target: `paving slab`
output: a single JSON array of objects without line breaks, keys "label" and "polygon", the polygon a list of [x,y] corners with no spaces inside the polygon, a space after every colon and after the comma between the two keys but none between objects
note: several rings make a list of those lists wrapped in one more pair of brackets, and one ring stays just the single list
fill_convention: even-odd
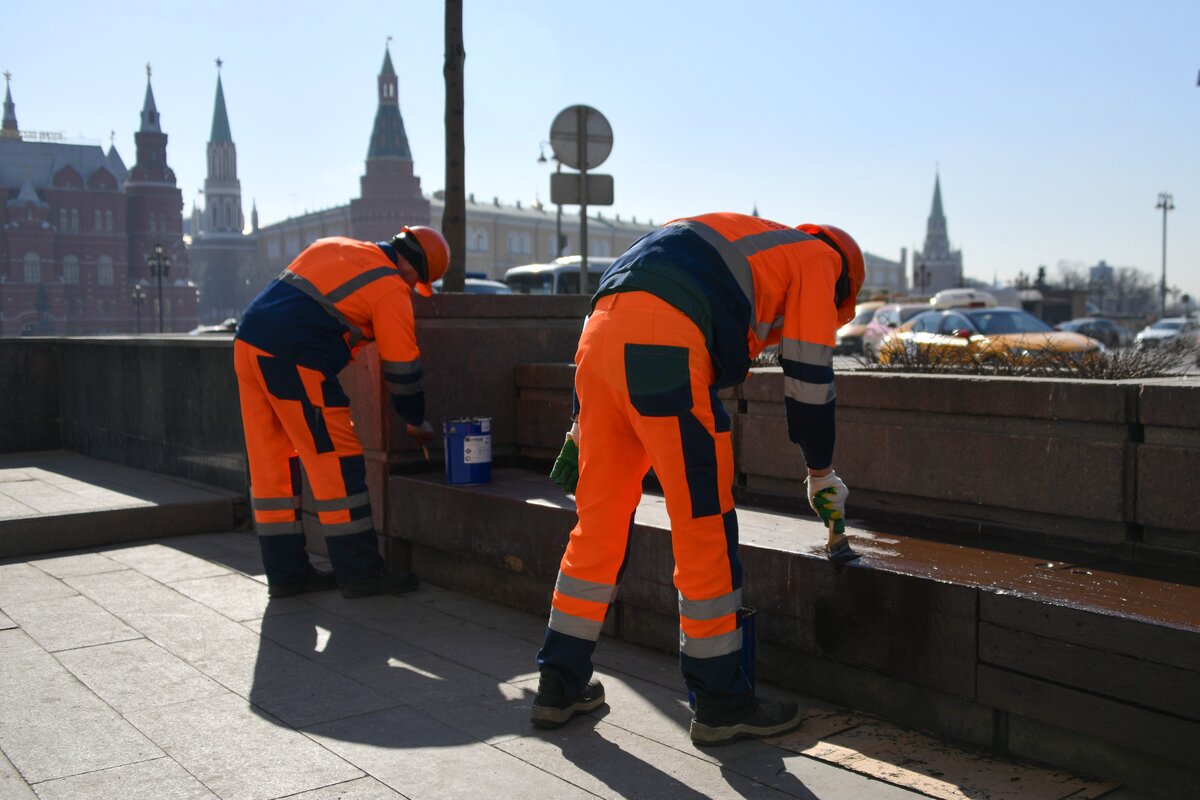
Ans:
[{"label": "paving slab", "polygon": [[145,471],[64,451],[41,452],[0,454],[0,557],[24,556],[148,538],[228,530],[236,526],[245,494]]},{"label": "paving slab", "polygon": [[300,793],[291,796],[286,800],[406,800],[403,796],[372,777],[367,777],[331,786]]},{"label": "paving slab", "polygon": [[213,800],[218,797],[169,757],[152,760],[40,783],[36,787],[39,800],[96,800],[100,798],[119,798],[123,800]]},{"label": "paving slab", "polygon": [[[592,797],[589,793],[558,776],[546,772],[411,708],[398,708],[314,727],[307,731],[313,739],[411,800],[447,800],[451,798],[520,797],[526,800],[567,800]],[[461,779],[468,775],[478,776],[478,782]]]},{"label": "paving slab", "polygon": [[0,746],[27,781],[34,783],[159,757],[163,752],[105,703],[80,683],[50,655],[20,629],[0,631],[0,709]]},{"label": "paving slab", "polygon": [[232,620],[239,622],[257,620],[263,617],[294,613],[305,608],[301,599],[297,598],[270,599],[261,582],[241,573],[228,572],[220,575],[176,581],[172,586],[175,590]]},{"label": "paving slab", "polygon": [[6,615],[0,612],[0,630],[5,630],[18,627],[16,623]]},{"label": "paving slab", "polygon": [[218,697],[231,694],[229,690],[153,642],[145,638],[136,640],[73,650],[57,654],[58,661],[95,694],[123,715],[143,709],[167,706],[205,698]]},{"label": "paving slab", "polygon": [[226,696],[192,701],[133,713],[129,719],[187,771],[223,800],[271,800],[360,778],[365,774],[344,759],[278,720],[249,708],[241,697]]},{"label": "paving slab", "polygon": [[35,793],[8,758],[0,750],[0,796],[6,800],[37,800]]},{"label": "paving slab", "polygon": [[61,578],[125,570],[129,567],[111,559],[98,552],[83,552],[34,558],[28,562],[56,578]]},{"label": "paving slab", "polygon": [[59,598],[78,594],[74,589],[34,566],[21,562],[0,563],[0,609],[5,609],[14,604],[31,602],[39,600]]},{"label": "paving slab", "polygon": [[39,643],[46,651],[51,652],[141,638],[141,634],[81,594],[66,597],[12,604],[8,612],[24,631]]},{"label": "paving slab", "polygon": [[103,551],[105,556],[159,582],[167,584],[198,578],[232,574],[230,570],[213,562],[199,558],[181,550],[162,543],[151,543],[142,545],[114,548]]}]

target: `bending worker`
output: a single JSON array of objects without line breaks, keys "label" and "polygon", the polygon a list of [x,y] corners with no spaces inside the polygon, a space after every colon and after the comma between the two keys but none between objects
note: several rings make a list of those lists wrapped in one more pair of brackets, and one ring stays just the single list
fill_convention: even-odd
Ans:
[{"label": "bending worker", "polygon": [[[233,345],[250,474],[252,507],[271,598],[338,587],[346,598],[415,590],[420,583],[412,573],[387,574],[378,547],[367,486],[363,450],[352,427],[348,398],[336,377],[363,344],[377,340],[382,369],[394,408],[407,421],[406,432],[422,447],[433,438],[432,428],[426,419],[420,355],[415,336],[411,291],[431,296],[431,282],[441,277],[449,262],[449,247],[440,233],[426,226],[405,227],[388,242],[366,242],[340,237],[319,239],[307,248],[246,308]],[[310,484],[333,572],[318,571],[309,561],[301,524],[301,464]]]},{"label": "bending worker", "polygon": [[[796,702],[759,699],[740,665],[743,632],[738,627],[742,580],[732,489],[734,474],[730,419],[716,395],[719,389],[743,382],[753,358],[769,345],[780,344],[789,437],[800,445],[807,464],[809,501],[832,529],[842,523],[847,489],[832,469],[835,406],[832,361],[836,329],[853,316],[856,296],[864,278],[863,255],[852,237],[834,226],[801,225],[798,229],[739,213],[715,213],[672,221],[642,238],[605,271],[578,345],[575,383],[578,400],[579,471],[576,495],[578,519],[561,562],[544,643],[537,657],[541,676],[531,719],[539,727],[556,727],[604,703],[603,687],[592,676],[591,658],[609,605],[616,596],[644,476],[652,466],[664,493],[670,520],[680,615],[680,663],[685,683],[696,698],[690,738],[699,745],[720,745],[740,737],[781,734],[801,721]],[[829,556],[845,557],[843,532]]]}]

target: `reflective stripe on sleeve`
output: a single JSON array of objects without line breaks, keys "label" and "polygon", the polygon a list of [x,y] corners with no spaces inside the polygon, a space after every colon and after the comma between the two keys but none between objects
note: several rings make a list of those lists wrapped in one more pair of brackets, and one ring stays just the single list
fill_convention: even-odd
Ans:
[{"label": "reflective stripe on sleeve", "polygon": [[743,638],[743,631],[739,628],[726,633],[711,637],[688,637],[681,629],[680,634],[680,652],[694,658],[711,658],[738,651],[742,648]]},{"label": "reflective stripe on sleeve", "polygon": [[742,608],[742,589],[738,588],[724,595],[714,598],[703,600],[690,600],[679,593],[679,612],[681,616],[694,620],[707,620],[716,619],[731,614],[737,613]]},{"label": "reflective stripe on sleeve", "polygon": [[408,362],[393,361],[381,361],[381,368],[390,393],[394,395],[412,395],[423,391],[423,370],[420,358]]},{"label": "reflective stripe on sleeve", "polygon": [[816,366],[832,366],[834,347],[812,343],[789,338],[783,338],[780,343],[780,357],[786,359]]},{"label": "reflective stripe on sleeve", "polygon": [[615,599],[618,589],[617,585],[594,582],[572,577],[560,571],[556,582],[555,589],[560,594],[582,600],[600,603],[609,604]]},{"label": "reflective stripe on sleeve", "polygon": [[830,383],[810,383],[786,376],[784,376],[784,396],[793,400],[812,405],[824,405],[834,400],[836,396],[834,384]]},{"label": "reflective stripe on sleeve", "polygon": [[270,536],[294,534],[303,534],[302,526],[300,521],[279,522],[256,522],[255,525],[256,532],[261,536]]},{"label": "reflective stripe on sleeve", "polygon": [[552,608],[549,619],[548,625],[550,629],[563,634],[590,641],[597,641],[603,626],[603,622],[586,619],[569,614],[556,608]]}]

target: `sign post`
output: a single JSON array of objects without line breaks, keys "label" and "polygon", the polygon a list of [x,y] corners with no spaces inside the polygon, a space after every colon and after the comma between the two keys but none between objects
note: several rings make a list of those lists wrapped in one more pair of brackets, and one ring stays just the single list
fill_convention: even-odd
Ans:
[{"label": "sign post", "polygon": [[[593,175],[594,181],[589,181],[588,171],[600,165],[610,155],[613,139],[612,129],[607,119],[596,109],[583,105],[567,107],[557,115],[550,130],[550,143],[559,162],[579,170],[578,176],[559,174],[551,176],[551,201],[561,204],[579,203],[580,207],[580,292],[588,293],[588,274],[587,207],[589,203],[596,205],[612,205],[612,176]],[[577,182],[577,197],[567,186]],[[593,185],[598,185],[601,191],[594,193]]]}]

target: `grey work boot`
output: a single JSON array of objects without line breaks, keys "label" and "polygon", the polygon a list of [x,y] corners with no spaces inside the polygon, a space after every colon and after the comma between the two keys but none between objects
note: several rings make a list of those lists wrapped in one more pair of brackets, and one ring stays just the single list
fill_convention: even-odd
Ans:
[{"label": "grey work boot", "polygon": [[690,738],[696,746],[715,746],[727,744],[742,738],[773,736],[786,732],[800,725],[802,715],[796,702],[788,700],[754,699],[752,704],[740,707],[715,707],[697,698],[697,709],[690,728]]},{"label": "grey work boot", "polygon": [[604,689],[600,681],[592,678],[578,698],[568,699],[565,695],[561,680],[549,670],[542,669],[538,689],[532,708],[531,721],[534,726],[551,729],[563,726],[575,715],[592,711],[605,703]]}]

